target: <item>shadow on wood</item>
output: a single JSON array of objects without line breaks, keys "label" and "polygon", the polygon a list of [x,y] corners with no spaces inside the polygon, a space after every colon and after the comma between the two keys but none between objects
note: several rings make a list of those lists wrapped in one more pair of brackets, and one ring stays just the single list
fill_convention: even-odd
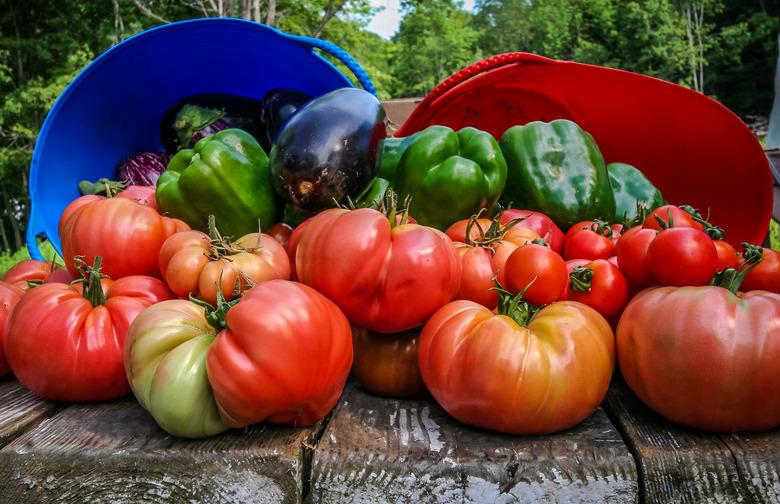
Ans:
[{"label": "shadow on wood", "polygon": [[0,448],[41,421],[55,412],[58,406],[53,403],[42,399],[22,386],[16,380],[10,380],[0,381]]}]

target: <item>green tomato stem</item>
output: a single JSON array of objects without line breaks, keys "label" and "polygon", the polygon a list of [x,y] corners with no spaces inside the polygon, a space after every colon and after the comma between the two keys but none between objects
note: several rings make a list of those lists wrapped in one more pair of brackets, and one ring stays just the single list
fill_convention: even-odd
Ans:
[{"label": "green tomato stem", "polygon": [[593,270],[582,266],[576,266],[570,274],[570,286],[572,290],[579,292],[589,292],[592,286]]},{"label": "green tomato stem", "polygon": [[498,313],[510,317],[520,326],[526,327],[540,309],[540,307],[527,302],[522,299],[529,287],[536,281],[537,277],[532,280],[515,296],[503,287],[495,276],[493,279],[494,286],[491,290],[497,291],[499,296]]}]

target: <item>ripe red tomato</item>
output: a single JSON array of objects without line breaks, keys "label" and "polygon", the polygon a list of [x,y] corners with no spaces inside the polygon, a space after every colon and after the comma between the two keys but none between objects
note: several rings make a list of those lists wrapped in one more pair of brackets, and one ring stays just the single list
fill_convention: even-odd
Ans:
[{"label": "ripe red tomato", "polygon": [[683,210],[679,207],[674,205],[664,205],[652,211],[644,221],[643,226],[648,229],[661,230],[662,228],[655,217],[657,216],[669,226],[669,217],[671,216],[673,227],[688,227],[703,230],[703,225],[695,221],[691,215]]},{"label": "ripe red tomato", "polygon": [[371,332],[361,328],[353,328],[354,363],[351,370],[357,380],[366,391],[379,396],[394,398],[417,398],[425,396],[427,392],[419,371],[418,360],[418,344],[421,328],[416,328],[409,331],[392,334],[380,334]]},{"label": "ripe red tomato", "polygon": [[663,287],[648,289],[634,297],[622,314],[617,330],[618,361],[626,382],[638,397],[650,407],[670,420],[691,427],[716,431],[764,430],[780,426],[780,403],[777,399],[780,388],[780,306],[780,295],[761,291],[749,292],[738,296],[723,287],[704,286],[700,287]]},{"label": "ripe red tomato", "polygon": [[537,233],[553,250],[559,254],[563,253],[564,241],[564,234],[558,226],[547,216],[542,213],[528,210],[512,209],[506,209],[500,216],[500,222],[504,224],[516,219],[522,219],[515,226],[530,229]]},{"label": "ripe red tomato", "polygon": [[717,252],[712,239],[705,233],[699,229],[680,227],[663,230],[657,235],[648,248],[647,257],[652,273],[663,285],[680,286],[689,286],[704,285],[710,282],[717,271],[718,259]]},{"label": "ripe red tomato", "polygon": [[438,403],[452,416],[465,423],[512,434],[545,434],[573,426],[592,413],[606,395],[614,363],[614,337],[607,321],[592,309],[580,303],[566,301],[554,303],[538,311],[528,323],[492,311],[471,301],[460,300],[448,304],[435,313],[425,325],[419,342],[419,366],[424,382]]},{"label": "ripe red tomato", "polygon": [[68,283],[75,278],[62,266],[53,263],[49,261],[44,261],[29,259],[21,261],[8,270],[4,276],[3,281],[13,284],[25,290],[34,284],[57,282]]},{"label": "ripe red tomato", "polygon": [[13,284],[4,281],[0,281],[0,377],[7,376],[10,372],[10,368],[6,359],[4,349],[3,334],[5,334],[8,320],[16,305],[23,295],[25,291],[21,288]]},{"label": "ripe red tomato", "polygon": [[612,228],[604,223],[589,221],[585,221],[577,224],[568,231],[565,238],[564,252],[563,256],[565,260],[578,259],[606,259],[616,254],[615,242],[619,239],[613,235],[619,236],[619,230],[614,233]]},{"label": "ripe red tomato", "polygon": [[273,423],[309,425],[324,417],[335,405],[343,390],[353,359],[351,328],[346,318],[336,305],[313,289],[301,284],[284,280],[271,280],[249,290],[227,314],[225,328],[216,337],[206,357],[207,373],[223,421],[233,427],[241,427],[266,420]]},{"label": "ripe red tomato", "polygon": [[617,256],[624,243],[635,234],[639,232],[643,227],[642,225],[638,225],[632,227],[624,232],[623,233],[621,228],[621,234],[619,238],[615,244],[615,255]]},{"label": "ripe red tomato", "polygon": [[[742,285],[745,291],[754,290],[763,290],[771,292],[780,293],[780,253],[768,248],[763,248],[762,258],[759,264],[752,269],[747,275]],[[740,264],[744,262],[740,257]]]},{"label": "ripe red tomato", "polygon": [[738,264],[738,255],[734,247],[724,240],[712,240],[716,248],[717,258],[717,271],[722,271],[728,268],[736,268]]},{"label": "ripe red tomato", "polygon": [[130,275],[146,275],[159,277],[158,257],[161,246],[169,236],[178,231],[190,229],[185,223],[179,220],[162,216],[148,206],[123,198],[107,198],[92,195],[80,197],[69,204],[64,211],[60,220],[59,229],[62,242],[63,257],[69,271],[73,274],[77,274],[74,258],[81,255],[88,264],[92,264],[96,256],[103,256],[103,272],[115,280]]},{"label": "ripe red tomato", "polygon": [[633,231],[634,227],[626,233],[620,242],[621,244],[618,250],[617,257],[618,263],[621,270],[630,284],[635,289],[641,289],[652,285],[656,285],[658,281],[651,270],[647,256],[650,245],[654,240],[657,234],[656,230],[644,228]]},{"label": "ripe red tomato", "polygon": [[535,305],[545,305],[557,300],[565,289],[568,282],[568,276],[565,263],[559,255],[546,246],[533,244],[529,244],[518,248],[506,259],[504,277],[506,289],[515,295],[527,287],[523,299]]},{"label": "ripe red tomato", "polygon": [[162,245],[159,256],[159,266],[163,278],[174,293],[180,297],[187,298],[191,295],[197,296],[211,304],[216,305],[218,288],[225,300],[233,299],[255,285],[273,279],[289,279],[290,270],[287,252],[281,244],[269,235],[251,232],[232,243],[224,241],[215,244],[208,235],[199,231],[190,230],[173,234]]},{"label": "ripe red tomato", "polygon": [[455,297],[460,285],[461,269],[460,259],[451,240],[443,233],[435,229],[415,224],[402,224],[391,227],[389,219],[379,211],[365,208],[356,210],[330,209],[315,216],[307,226],[298,243],[295,255],[297,275],[301,282],[313,287],[335,302],[344,312],[353,325],[384,333],[400,332],[421,325],[434,311]]},{"label": "ripe red tomato", "polygon": [[160,279],[143,276],[128,276],[114,282],[108,279],[90,283],[88,289],[82,289],[82,284],[47,283],[26,292],[14,309],[5,338],[6,357],[12,370],[21,383],[37,394],[48,399],[79,402],[104,400],[122,396],[130,391],[123,364],[123,347],[128,328],[137,315],[147,307],[162,300],[170,299],[174,296]]},{"label": "ripe red tomato", "polygon": [[569,263],[577,263],[577,260],[567,262],[567,269],[569,269],[569,282],[566,292],[566,299],[582,303],[594,309],[606,318],[614,317],[622,311],[628,301],[629,295],[628,283],[619,268],[606,260],[600,259],[581,265],[572,264],[571,269]]},{"label": "ripe red tomato", "polygon": [[272,226],[267,233],[280,243],[286,250],[291,236],[294,230],[291,226],[285,223],[277,223]]}]

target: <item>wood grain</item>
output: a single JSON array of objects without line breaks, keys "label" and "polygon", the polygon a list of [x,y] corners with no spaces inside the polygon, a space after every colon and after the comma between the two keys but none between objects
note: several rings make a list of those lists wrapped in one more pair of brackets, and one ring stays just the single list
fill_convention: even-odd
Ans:
[{"label": "wood grain", "polygon": [[58,408],[55,404],[40,398],[25,388],[15,380],[9,379],[0,379],[0,418],[0,447],[4,446],[14,438],[32,427],[54,412]]},{"label": "wood grain", "polygon": [[135,401],[127,399],[119,402],[71,406],[10,443],[0,451],[0,502],[135,502],[143,500],[154,502],[234,502],[239,503],[300,502],[304,487],[305,445],[311,444],[320,427],[296,429],[264,424],[203,440],[189,441],[167,436]]},{"label": "wood grain", "polygon": [[350,387],[331,418],[314,453],[308,501],[360,503],[411,502],[459,503],[468,502],[635,502],[638,494],[638,481],[633,459],[618,433],[601,409],[574,429],[556,435],[527,437],[503,435],[467,426],[455,421],[431,400],[387,400],[368,395],[356,387]]},{"label": "wood grain", "polygon": [[780,431],[751,434],[714,434],[685,428],[668,422],[645,406],[633,395],[622,379],[615,379],[604,406],[622,433],[637,458],[642,484],[643,501],[647,503],[691,503],[780,502]]}]

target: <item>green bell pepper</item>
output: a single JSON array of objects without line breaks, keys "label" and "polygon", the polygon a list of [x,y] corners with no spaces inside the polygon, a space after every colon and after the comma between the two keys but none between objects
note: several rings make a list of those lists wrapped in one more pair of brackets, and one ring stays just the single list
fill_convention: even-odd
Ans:
[{"label": "green bell pepper", "polygon": [[276,222],[279,204],[271,182],[267,155],[252,136],[240,129],[226,129],[197,142],[193,149],[182,149],[172,158],[157,184],[156,197],[161,210],[174,217],[182,219],[194,229],[207,231],[208,215],[215,215],[217,225],[225,236],[239,237],[258,230],[258,219],[262,229],[266,229]]},{"label": "green bell pepper", "polygon": [[615,216],[615,201],[604,159],[591,135],[570,120],[555,120],[549,123],[535,121],[522,126],[515,126],[507,130],[502,137],[500,144],[507,163],[508,173],[506,188],[502,196],[502,202],[524,209],[539,211],[547,215],[564,230],[581,221],[599,219],[609,221]]},{"label": "green bell pepper", "polygon": [[418,133],[405,137],[396,138],[394,137],[388,137],[382,140],[380,144],[380,151],[377,163],[378,166],[377,177],[390,181],[394,180],[398,165],[403,154],[411,143],[416,139]]},{"label": "green bell pepper", "polygon": [[647,178],[640,170],[631,165],[623,163],[612,163],[607,165],[608,172],[616,203],[614,222],[621,222],[635,220],[640,206],[648,213],[666,203],[661,193]]},{"label": "green bell pepper", "polygon": [[399,159],[392,184],[398,193],[399,201],[411,195],[410,214],[421,224],[444,230],[456,221],[467,218],[484,208],[490,210],[495,204],[505,185],[507,170],[506,163],[497,142],[490,134],[471,127],[464,128],[457,132],[443,126],[431,126],[409,138]]}]

